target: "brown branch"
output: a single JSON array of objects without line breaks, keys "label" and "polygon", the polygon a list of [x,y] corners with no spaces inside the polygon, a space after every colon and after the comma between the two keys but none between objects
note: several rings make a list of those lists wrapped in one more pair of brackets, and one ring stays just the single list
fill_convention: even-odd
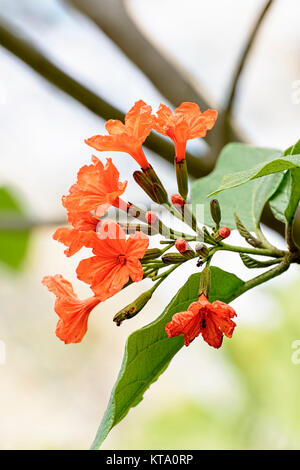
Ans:
[{"label": "brown branch", "polygon": [[[176,62],[155,46],[144,35],[131,17],[126,7],[126,3],[122,0],[66,0],[93,21],[126,55],[151,81],[167,100],[175,106],[184,101],[191,101],[197,103],[203,111],[208,108],[217,107],[206,96],[201,88]],[[219,117],[212,131],[208,133],[205,139],[210,147],[210,168],[214,164],[218,155],[224,144],[223,137],[223,130],[224,120],[222,116],[222,112],[219,108]],[[246,142],[245,136],[230,122],[229,124],[232,140]]]},{"label": "brown branch", "polygon": [[[22,38],[11,32],[10,28],[2,22],[0,25],[0,44],[20,59],[29,66],[36,72],[59,89],[75,99],[88,109],[98,116],[105,119],[112,118],[119,119],[123,119],[124,114],[78,82],[61,70],[50,61],[34,46],[29,41]],[[157,135],[153,134],[147,139],[146,146],[160,155],[168,161],[173,161],[173,157],[174,153],[173,146]],[[203,165],[202,159],[197,159],[189,154],[188,159],[189,174],[194,177],[198,178],[209,173],[211,167]],[[263,217],[263,222],[267,225],[280,233],[280,226],[274,218],[266,220]],[[297,219],[295,222],[295,233],[299,239],[300,228],[300,224]],[[41,224],[50,225],[56,223],[51,221],[46,221]],[[35,225],[42,225],[38,222],[34,222]]]},{"label": "brown branch", "polygon": [[[0,27],[0,45],[5,48],[16,56],[49,82],[76,100],[99,117],[105,119],[124,119],[124,113],[119,110],[89,89],[63,71],[52,62],[35,46],[28,40],[12,32],[12,26],[7,25],[1,18]],[[163,138],[156,134],[151,133],[144,145],[159,155],[169,162],[173,162],[174,158],[174,147],[168,140]],[[189,168],[191,172],[196,178],[208,174],[211,168],[207,161],[200,165],[201,160],[193,155],[189,155]]]},{"label": "brown branch", "polygon": [[226,125],[224,127],[226,135],[225,139],[229,141],[231,137],[231,130],[230,123],[228,126],[227,124],[230,120],[232,116],[232,111],[236,95],[238,84],[251,50],[257,37],[257,35],[265,17],[273,2],[273,0],[268,0],[258,17],[250,32],[248,39],[238,61],[236,69],[233,75],[232,81],[229,90],[227,103],[225,106],[224,116]]},{"label": "brown branch", "polygon": [[10,213],[5,211],[1,213],[0,220],[0,232],[10,231],[14,231],[18,232],[19,231],[30,230],[35,228],[46,227],[67,226],[67,219],[59,219],[45,220],[32,218],[24,216],[18,216],[14,213]]}]

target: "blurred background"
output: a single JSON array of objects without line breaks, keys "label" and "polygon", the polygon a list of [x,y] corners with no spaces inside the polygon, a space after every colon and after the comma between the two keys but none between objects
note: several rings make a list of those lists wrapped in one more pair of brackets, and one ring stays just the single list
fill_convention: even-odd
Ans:
[{"label": "blurred background", "polygon": [[[106,119],[120,117],[140,98],[156,109],[161,101],[174,107],[184,101],[196,101],[203,110],[215,107],[220,113],[218,123],[205,141],[192,141],[188,147],[190,171],[195,179],[213,170],[220,148],[231,140],[284,149],[296,142],[299,137],[300,107],[300,5],[298,0],[243,0],[185,0],[68,0],[0,0],[0,140],[1,162],[0,185],[0,339],[6,353],[0,363],[0,449],[84,449],[90,446],[106,406],[121,364],[127,334],[157,318],[176,292],[178,273],[169,279],[167,287],[159,288],[143,312],[117,329],[111,320],[115,313],[144,290],[148,281],[135,285],[99,306],[91,316],[88,333],[81,344],[65,346],[54,334],[57,317],[53,310],[54,298],[40,283],[43,275],[61,273],[73,283],[80,297],[89,295],[89,288],[76,280],[75,269],[84,252],[66,259],[62,246],[51,239],[56,226],[66,223],[61,199],[75,179],[79,167],[89,162],[92,152],[83,142],[84,138],[103,132]],[[300,337],[300,273],[294,266],[284,276],[234,301],[233,306],[238,312],[238,326],[232,341],[225,341],[222,350],[213,350],[200,340],[181,350],[164,374],[146,393],[144,399],[111,433],[103,445],[106,449],[224,449],[300,448],[300,369],[293,345]],[[147,156],[171,193],[177,188],[171,165],[173,150],[167,141],[154,134],[147,142]],[[252,269],[250,275],[237,257],[218,254],[218,265],[246,279],[256,274]],[[136,168],[136,163],[128,155],[113,153],[114,160],[124,181]],[[278,246],[285,246],[281,237],[282,229],[265,212],[265,232]],[[129,177],[127,199],[142,204],[148,203]],[[188,278],[192,267],[181,266],[180,279]],[[241,242],[233,232],[231,242]]]}]

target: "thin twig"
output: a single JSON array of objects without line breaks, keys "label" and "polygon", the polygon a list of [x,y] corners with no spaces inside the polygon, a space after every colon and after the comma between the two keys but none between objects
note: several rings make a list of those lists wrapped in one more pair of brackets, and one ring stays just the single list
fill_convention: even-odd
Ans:
[{"label": "thin twig", "polygon": [[[24,62],[40,75],[55,86],[76,100],[99,117],[105,119],[116,119],[123,120],[125,114],[95,93],[67,74],[52,62],[29,40],[13,32],[13,26],[7,24],[2,18],[0,21],[0,45],[12,53]],[[153,133],[151,133],[144,145],[168,161],[173,163],[174,157],[174,149],[173,145],[163,138]],[[189,154],[189,170],[201,177],[208,174],[211,169],[211,167],[199,166],[199,159]]]},{"label": "thin twig", "polygon": [[[12,26],[0,20],[0,44],[9,51],[20,59],[49,82],[79,102],[88,109],[98,116],[104,119],[114,118],[115,119],[123,119],[124,114],[87,88],[64,72],[55,65],[40,51],[30,42],[12,32]],[[149,148],[168,161],[173,162],[174,156],[174,147],[165,140],[154,134],[150,135],[145,144]],[[212,161],[210,167],[205,165],[203,160],[187,154],[189,174],[193,177],[198,178],[207,175],[211,170],[213,165]],[[268,208],[264,211],[262,222],[279,233],[283,235],[282,224],[278,223],[271,214],[271,212]],[[300,239],[300,219],[298,216],[295,220],[294,231],[295,237]],[[34,226],[41,225],[52,225],[52,221],[47,222],[36,222]],[[58,225],[62,225],[60,221]]]},{"label": "thin twig", "polygon": [[[176,106],[185,101],[191,101],[197,103],[203,110],[217,107],[198,83],[176,62],[176,58],[168,56],[159,46],[148,39],[131,13],[129,3],[123,0],[66,0],[66,2],[74,6],[94,22],[126,55],[150,80],[154,85],[170,103]],[[220,117],[212,130],[207,135],[205,139],[210,148],[208,163],[201,161],[213,167],[218,155],[224,144],[223,139],[223,127],[222,110],[218,107]],[[246,141],[241,131],[231,121],[230,130],[233,141]]]},{"label": "thin twig", "polygon": [[[243,50],[241,54],[237,65],[236,70],[233,76],[229,91],[228,96],[227,104],[225,106],[225,123],[228,123],[232,116],[232,111],[236,95],[237,90],[237,86],[250,52],[254,43],[261,25],[267,13],[273,2],[273,0],[268,0],[262,11],[259,15],[250,33],[249,37]],[[229,138],[227,134],[231,134],[230,125],[226,126],[227,139]]]}]

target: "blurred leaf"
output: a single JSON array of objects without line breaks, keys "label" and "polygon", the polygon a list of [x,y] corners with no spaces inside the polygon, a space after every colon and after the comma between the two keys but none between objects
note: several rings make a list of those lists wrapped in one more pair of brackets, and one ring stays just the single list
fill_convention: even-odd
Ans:
[{"label": "blurred leaf", "polygon": [[[281,184],[276,192],[270,201],[270,207],[275,217],[280,221],[284,223],[292,221],[298,206],[300,198],[300,169],[298,168],[287,171]],[[284,155],[294,155],[300,153],[300,139],[296,144],[285,151]]]},{"label": "blurred leaf", "polygon": [[[114,426],[124,418],[130,409],[138,404],[143,398],[143,394],[149,387],[165,370],[173,357],[183,346],[183,336],[170,339],[165,332],[165,326],[177,312],[186,310],[193,301],[197,300],[200,278],[200,272],[192,275],[166,308],[159,318],[147,326],[131,334],[127,341],[123,361],[120,372],[112,392],[109,403],[92,446],[93,449],[97,449]],[[237,291],[243,285],[243,281],[234,275],[212,266],[211,271],[211,285],[210,302],[218,299],[228,303],[234,298]]]},{"label": "blurred leaf", "polygon": [[300,154],[290,156],[283,156],[277,159],[275,154],[272,159],[266,163],[261,163],[252,168],[248,170],[244,170],[236,173],[229,174],[225,174],[221,182],[220,186],[217,190],[210,194],[210,196],[214,195],[222,191],[240,186],[254,179],[258,178],[275,173],[283,171],[300,167]]},{"label": "blurred leaf", "polygon": [[[29,230],[5,230],[3,228],[0,232],[0,262],[16,270],[20,269],[26,255],[29,241]],[[23,212],[20,204],[9,188],[4,187],[0,187],[0,221],[8,218],[13,215],[23,217]]]},{"label": "blurred leaf", "polygon": [[[197,216],[197,205],[204,205],[204,223],[209,226],[215,225],[210,215],[208,194],[215,190],[220,184],[224,174],[228,173],[228,171],[239,171],[251,168],[259,163],[263,164],[273,156],[280,156],[281,152],[278,150],[253,147],[238,143],[233,143],[225,146],[220,155],[216,166],[212,173],[206,177],[201,178],[194,183],[192,187],[192,195],[193,211]],[[246,227],[250,230],[254,230],[256,226],[253,215],[252,196],[256,187],[256,181],[251,181],[241,187],[228,190],[223,193],[219,194],[218,199],[220,203],[222,214],[222,224],[227,226],[231,229],[235,229],[235,225],[234,212],[236,212]],[[270,179],[270,185],[265,198],[260,197],[258,208],[262,209],[267,200],[274,192],[277,188],[277,178]]]}]

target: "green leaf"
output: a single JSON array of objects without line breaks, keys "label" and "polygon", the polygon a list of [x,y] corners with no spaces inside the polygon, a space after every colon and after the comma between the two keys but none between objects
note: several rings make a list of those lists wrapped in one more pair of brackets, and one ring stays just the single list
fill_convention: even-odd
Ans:
[{"label": "green leaf", "polygon": [[[11,230],[2,228],[0,231],[0,262],[16,270],[20,269],[25,258],[28,246],[29,238],[29,230]],[[2,221],[8,219],[10,216],[23,218],[23,211],[17,199],[9,189],[5,187],[0,187],[0,227]]]},{"label": "green leaf", "polygon": [[250,269],[257,268],[265,268],[273,265],[274,263],[275,265],[274,260],[263,261],[257,260],[243,253],[239,253],[239,255],[242,261],[246,267]]},{"label": "green leaf", "polygon": [[[120,372],[112,392],[107,408],[92,446],[92,448],[97,450],[112,428],[126,416],[131,407],[136,406],[143,398],[143,394],[149,387],[165,370],[173,357],[183,346],[183,336],[169,339],[165,332],[165,326],[172,318],[175,313],[186,310],[191,302],[196,301],[200,280],[200,272],[192,275],[166,308],[159,318],[147,326],[131,334],[126,343],[124,356]],[[228,303],[235,298],[237,291],[245,283],[237,277],[216,267],[211,267],[211,285],[210,301],[221,300]]]},{"label": "green leaf", "polygon": [[210,196],[214,195],[222,191],[240,186],[254,179],[258,178],[275,173],[280,172],[291,169],[300,167],[300,155],[299,154],[295,155],[289,156],[284,156],[277,158],[273,155],[272,159],[266,163],[261,163],[250,169],[231,174],[225,175],[222,180],[221,185],[217,190],[210,194]]},{"label": "green leaf", "polygon": [[[259,163],[263,163],[268,160],[273,156],[279,156],[283,153],[278,150],[254,147],[238,143],[233,143],[225,146],[220,155],[215,168],[209,175],[196,181],[192,187],[192,201],[194,214],[197,216],[197,205],[200,209],[199,213],[201,217],[201,205],[204,205],[204,223],[209,226],[215,226],[210,214],[208,194],[215,190],[220,184],[224,174],[228,173],[228,171],[235,171],[246,170],[251,168]],[[234,211],[236,212],[246,227],[250,230],[254,230],[256,226],[256,221],[253,216],[252,195],[256,187],[256,181],[251,181],[240,187],[234,188],[219,194],[218,199],[220,203],[222,214],[222,225],[226,225],[231,229],[235,229]],[[269,197],[270,192],[273,194],[277,188],[277,179],[272,180],[273,186],[265,197]],[[261,196],[259,200],[259,208],[268,201]]]},{"label": "green leaf", "polygon": [[287,149],[284,153],[285,157],[287,155],[293,155],[300,154],[300,140],[298,140],[295,144]]},{"label": "green leaf", "polygon": [[[275,217],[280,221],[284,223],[292,221],[299,203],[300,197],[300,169],[298,168],[287,171],[281,184],[274,195],[270,201],[270,207]],[[292,155],[300,153],[300,139],[296,144],[285,151],[285,155]]]},{"label": "green leaf", "polygon": [[274,173],[276,174],[269,175],[259,180],[255,181],[252,200],[252,206],[253,222],[255,226],[259,226],[259,223],[261,218],[262,212],[266,202],[272,197],[281,183],[285,175],[281,173]]}]

